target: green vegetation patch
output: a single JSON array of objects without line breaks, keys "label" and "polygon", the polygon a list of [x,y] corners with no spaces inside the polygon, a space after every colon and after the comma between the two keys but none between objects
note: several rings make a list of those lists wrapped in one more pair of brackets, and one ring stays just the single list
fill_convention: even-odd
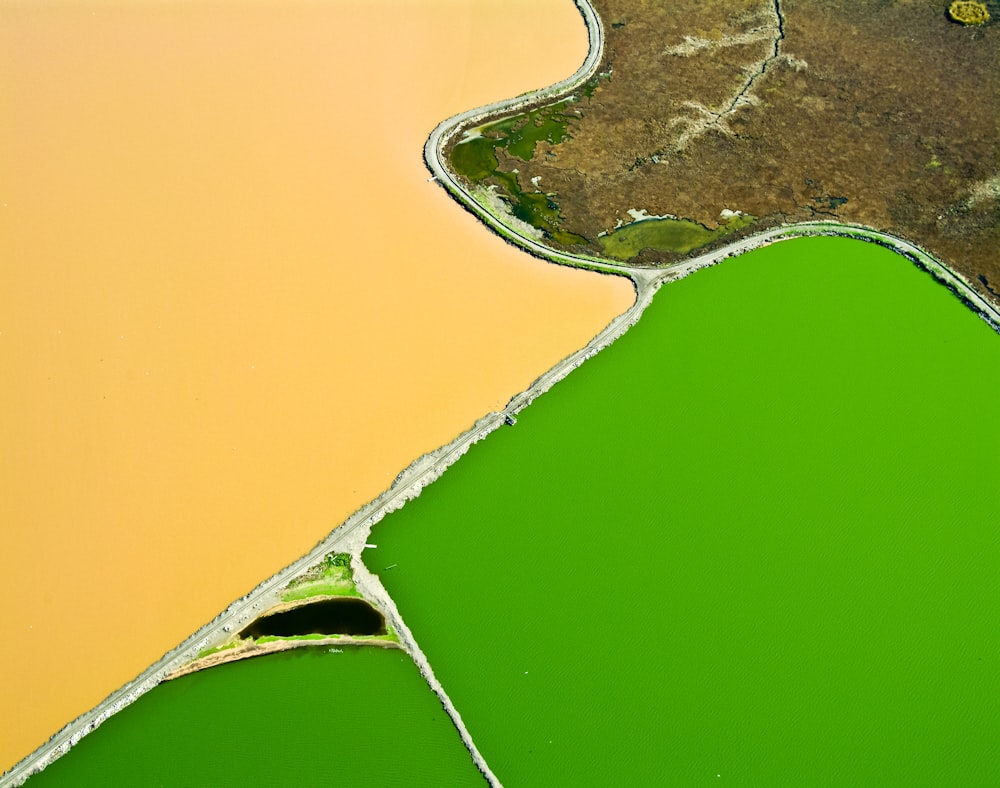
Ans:
[{"label": "green vegetation patch", "polygon": [[986,23],[990,17],[985,3],[965,0],[957,0],[949,6],[948,14],[951,19],[964,25],[981,25]]},{"label": "green vegetation patch", "polygon": [[562,218],[559,211],[559,206],[554,200],[552,195],[541,193],[524,193],[518,190],[510,201],[511,209],[514,216],[542,230],[549,237],[564,245],[587,244],[587,239],[564,230],[560,229]]},{"label": "green vegetation patch", "polygon": [[604,253],[615,259],[625,261],[634,258],[644,249],[673,252],[683,254],[706,245],[711,242],[753,222],[755,217],[744,214],[737,214],[720,223],[719,227],[714,230],[692,220],[667,218],[659,219],[645,219],[625,225],[600,239]]},{"label": "green vegetation patch", "polygon": [[200,659],[225,650],[231,649],[243,643],[245,641],[237,639],[230,642],[217,646],[207,648],[199,652],[197,659]]},{"label": "green vegetation patch", "polygon": [[[534,154],[536,144],[543,140],[556,145],[569,137],[567,127],[570,117],[565,111],[568,105],[576,102],[570,99],[509,117],[483,126],[480,130],[484,139],[494,140],[497,145],[505,148],[513,155],[525,161],[530,160]],[[470,144],[463,141],[453,149],[457,152],[458,148]]]},{"label": "green vegetation patch", "polygon": [[263,636],[254,640],[257,645],[275,642],[292,641],[312,641],[332,639],[349,638],[356,641],[378,641],[399,643],[399,636],[392,627],[387,625],[387,633],[378,635],[348,635],[337,633],[326,634],[322,633],[312,633],[300,635],[280,636]]},{"label": "green vegetation patch", "polygon": [[564,112],[571,100],[562,102],[503,119],[480,127],[481,136],[471,138],[458,143],[451,149],[450,160],[453,170],[471,182],[480,184],[489,183],[499,189],[498,195],[508,204],[512,215],[543,232],[545,238],[563,245],[583,245],[589,243],[585,237],[567,231],[562,228],[562,218],[554,194],[523,192],[515,172],[501,171],[496,149],[500,148],[525,161],[531,160],[538,142],[544,140],[556,145],[569,137],[567,127],[570,117]]},{"label": "green vegetation patch", "polygon": [[600,86],[601,82],[610,81],[612,75],[610,71],[608,72],[602,72],[597,74],[586,83],[583,88],[583,93],[588,99],[591,98]]},{"label": "green vegetation patch", "polygon": [[557,144],[565,140],[569,135],[567,129],[569,118],[564,112],[569,100],[557,104],[531,111],[519,117],[524,121],[514,125],[515,129],[510,133],[505,146],[510,153],[525,161],[529,161],[533,156],[537,143],[544,140],[552,144]]},{"label": "green vegetation patch", "polygon": [[320,564],[312,568],[307,573],[292,580],[282,594],[281,598],[285,603],[315,596],[338,596],[361,597],[353,581],[353,571],[350,565],[350,555],[346,553],[331,553],[326,556]]},{"label": "green vegetation patch", "polygon": [[259,645],[273,642],[288,641],[304,641],[321,640],[331,638],[343,637],[342,635],[334,634],[309,633],[309,634],[289,636],[265,636],[258,638],[255,642]]}]

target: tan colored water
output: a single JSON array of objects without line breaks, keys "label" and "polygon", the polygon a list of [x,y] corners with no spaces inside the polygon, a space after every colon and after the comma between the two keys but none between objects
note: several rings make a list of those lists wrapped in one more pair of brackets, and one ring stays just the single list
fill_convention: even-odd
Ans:
[{"label": "tan colored water", "polygon": [[300,555],[420,454],[455,436],[589,338],[633,300],[628,283],[538,263],[490,235],[428,180],[420,156],[423,140],[436,121],[459,110],[546,84],[570,74],[585,57],[586,32],[570,0],[417,0],[279,3],[5,2],[0,7],[0,579],[3,584],[0,662],[0,767],[7,768],[267,576]]}]

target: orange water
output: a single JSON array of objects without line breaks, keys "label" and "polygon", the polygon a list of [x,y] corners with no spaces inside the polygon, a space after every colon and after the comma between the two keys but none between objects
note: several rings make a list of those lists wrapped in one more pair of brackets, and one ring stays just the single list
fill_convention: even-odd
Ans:
[{"label": "orange water", "polygon": [[633,300],[628,283],[536,262],[493,237],[428,180],[421,159],[422,142],[437,120],[462,109],[553,82],[573,72],[586,53],[586,32],[571,0],[486,0],[206,3],[6,1],[0,5],[0,580],[3,584],[0,667],[0,768],[10,766],[267,576],[305,552],[414,458],[450,439],[587,340]]}]

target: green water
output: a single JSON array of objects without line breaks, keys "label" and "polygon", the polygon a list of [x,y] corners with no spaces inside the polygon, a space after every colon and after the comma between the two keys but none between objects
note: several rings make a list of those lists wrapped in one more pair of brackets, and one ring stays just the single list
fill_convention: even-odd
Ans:
[{"label": "green water", "polygon": [[447,716],[409,658],[400,651],[346,648],[340,653],[306,649],[231,664],[163,684],[83,739],[71,752],[28,781],[30,788],[48,786],[303,786],[485,786]]},{"label": "green water", "polygon": [[517,425],[492,434],[412,503],[377,526],[364,560],[381,575],[491,766],[508,786],[647,785],[985,785],[1000,779],[1000,547],[996,511],[1000,338],[945,290],[902,258],[875,246],[841,239],[803,239],[760,250],[664,287],[638,325],[521,414]]},{"label": "green water", "polygon": [[499,166],[495,151],[499,143],[497,140],[484,137],[478,137],[461,143],[455,146],[451,155],[451,163],[455,171],[475,182],[480,181],[490,176]]}]

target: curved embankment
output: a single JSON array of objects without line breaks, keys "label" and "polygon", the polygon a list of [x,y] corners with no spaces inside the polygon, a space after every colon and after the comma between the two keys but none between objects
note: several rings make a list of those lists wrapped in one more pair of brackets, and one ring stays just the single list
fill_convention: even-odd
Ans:
[{"label": "curved embankment", "polygon": [[589,0],[575,0],[587,27],[590,46],[588,56],[580,70],[570,78],[538,91],[463,112],[440,123],[431,133],[424,147],[425,160],[436,181],[466,208],[502,238],[547,261],[633,278],[639,293],[638,302],[632,311],[645,306],[643,297],[647,289],[678,278],[722,260],[777,241],[812,235],[837,235],[878,243],[903,255],[931,274],[1000,332],[1000,310],[982,297],[959,275],[927,251],[903,239],[872,228],[829,221],[789,224],[767,230],[698,257],[658,269],[640,268],[613,262],[589,255],[572,255],[551,248],[525,235],[477,200],[461,181],[444,163],[443,150],[450,140],[461,131],[516,113],[545,100],[555,101],[570,95],[596,72],[604,52],[604,35],[601,21]]},{"label": "curved embankment", "polygon": [[[588,359],[615,341],[635,324],[661,285],[750,250],[783,240],[810,235],[840,235],[878,243],[906,256],[938,279],[1000,332],[1000,312],[978,294],[957,274],[924,250],[904,240],[873,229],[830,222],[801,223],[770,229],[712,252],[659,269],[638,268],[588,256],[575,256],[556,251],[518,233],[481,205],[442,163],[442,148],[464,126],[574,90],[592,76],[601,62],[604,46],[603,25],[589,0],[575,0],[588,29],[589,49],[584,63],[571,77],[542,90],[461,113],[437,125],[425,144],[424,157],[434,179],[499,236],[546,261],[631,278],[636,290],[636,302],[583,347],[537,378],[526,390],[514,396],[502,411],[489,413],[449,443],[421,457],[401,472],[386,491],[360,508],[303,557],[271,576],[94,708],[74,720],[0,778],[0,788],[18,785],[66,752],[85,735],[165,679],[194,664],[204,649],[222,644],[236,630],[280,603],[279,591],[294,577],[305,572],[329,552],[350,552],[357,560],[374,524],[415,497],[476,443],[506,423],[513,423],[515,415]],[[356,568],[359,589],[366,598],[377,602],[400,637],[400,646],[412,656],[458,729],[477,766],[492,786],[500,785],[475,746],[458,713],[377,576]],[[338,638],[333,645],[347,642]]]}]

